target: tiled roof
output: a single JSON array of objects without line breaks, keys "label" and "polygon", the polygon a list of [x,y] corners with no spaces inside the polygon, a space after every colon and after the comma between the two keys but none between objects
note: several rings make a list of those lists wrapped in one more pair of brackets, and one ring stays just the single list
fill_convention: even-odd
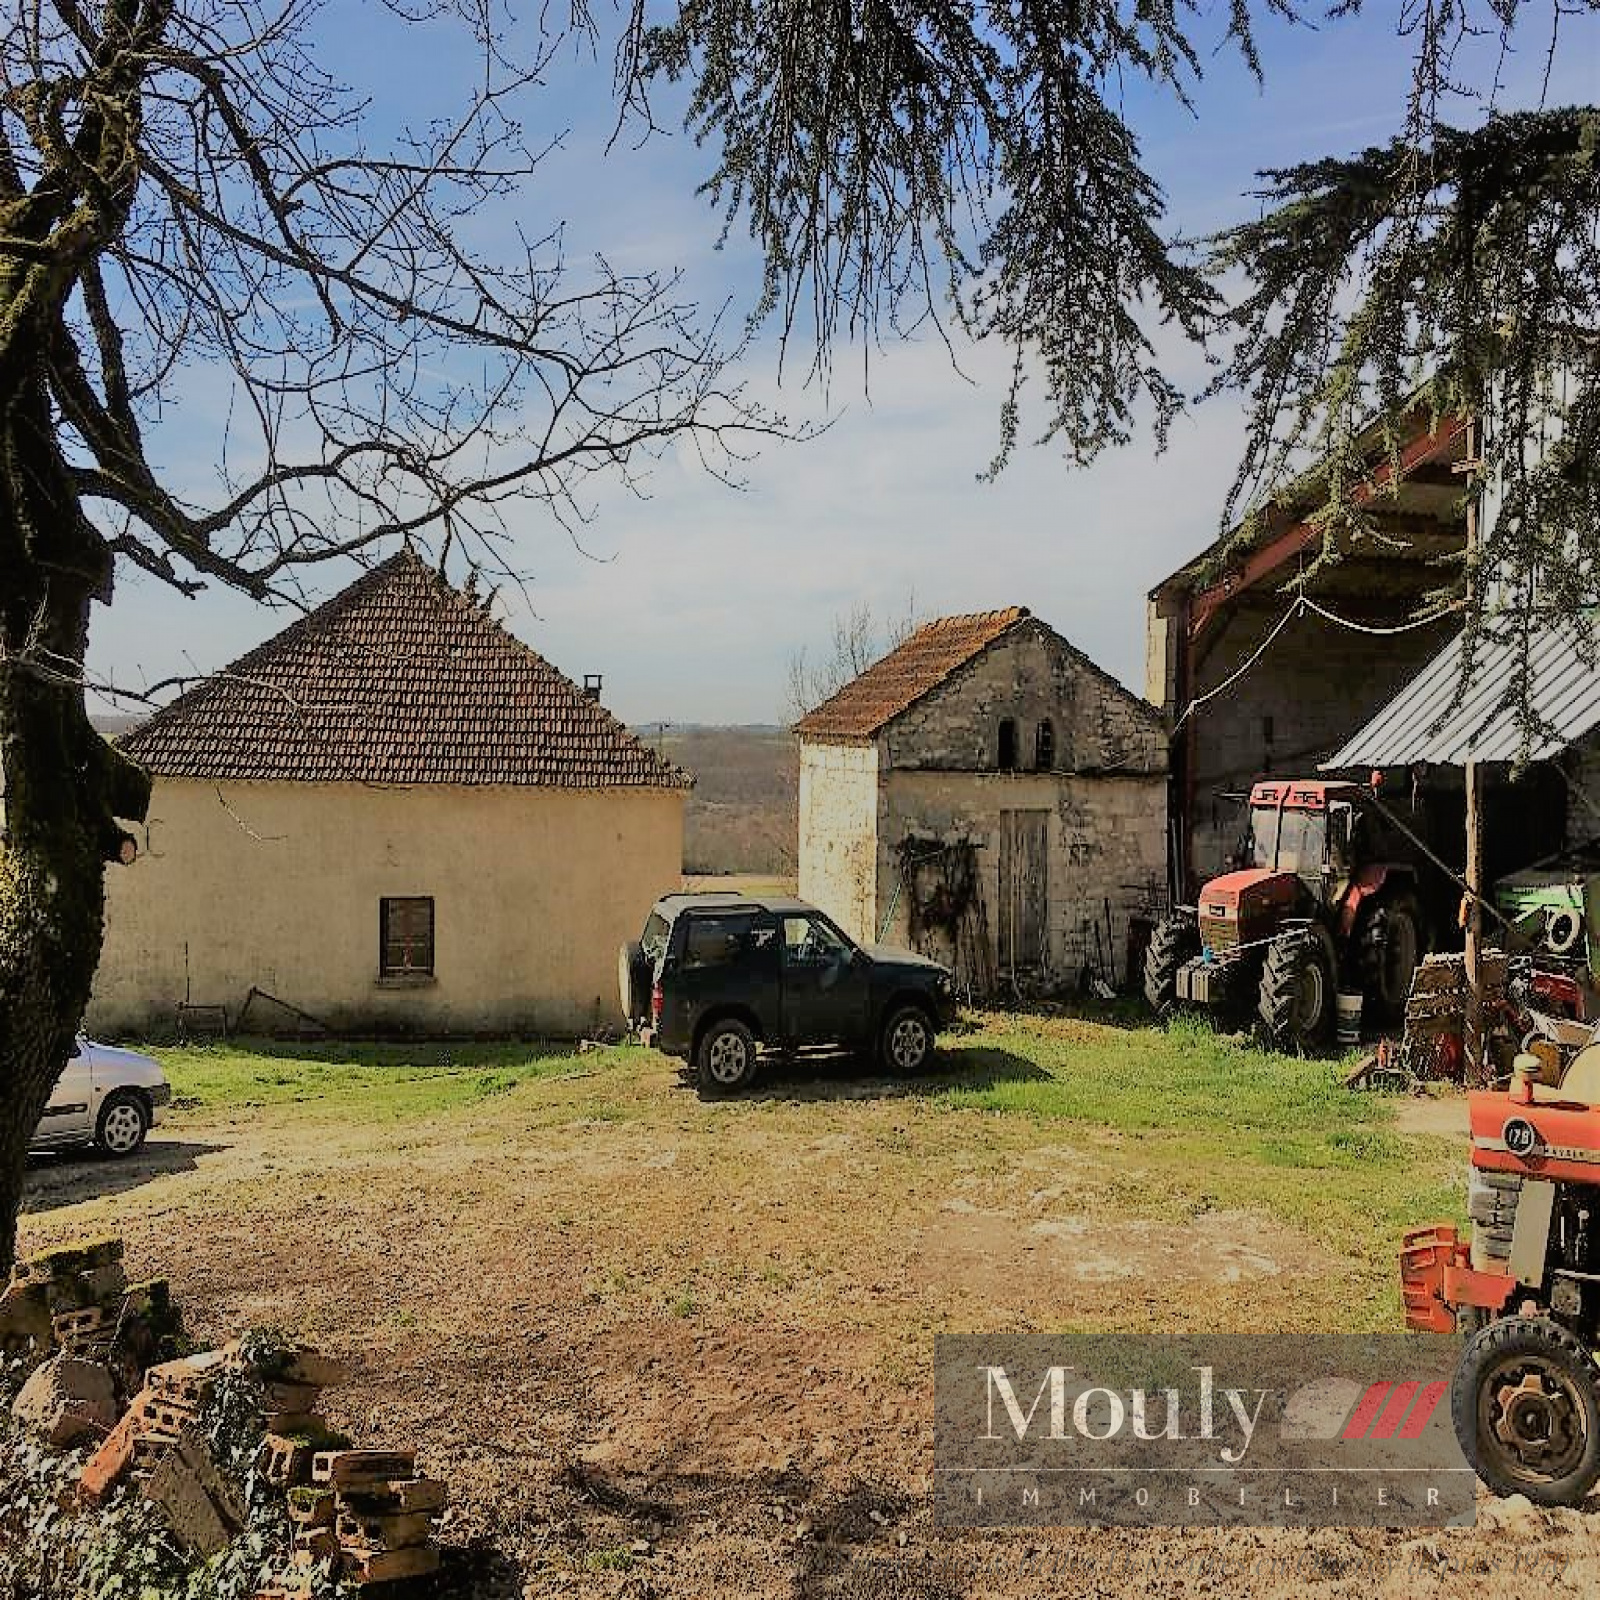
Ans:
[{"label": "tiled roof", "polygon": [[690,776],[652,752],[599,704],[406,549],[250,653],[181,695],[122,741],[120,747],[155,775],[241,781],[354,781],[372,783],[536,786],[581,789],[690,787]]},{"label": "tiled roof", "polygon": [[937,619],[917,630],[888,655],[871,666],[798,722],[795,730],[805,737],[850,739],[869,737],[987,648],[1005,632],[1031,615],[1025,606]]}]

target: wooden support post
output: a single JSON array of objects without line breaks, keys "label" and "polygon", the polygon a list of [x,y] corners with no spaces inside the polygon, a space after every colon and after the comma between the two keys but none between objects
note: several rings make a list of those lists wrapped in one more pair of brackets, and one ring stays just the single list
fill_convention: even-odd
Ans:
[{"label": "wooden support post", "polygon": [[[1472,1085],[1482,1080],[1484,1060],[1483,989],[1480,966],[1482,929],[1483,857],[1482,831],[1483,767],[1469,756],[1464,769],[1466,850],[1465,881],[1467,888],[1465,935],[1465,971],[1467,998],[1464,1034],[1465,1081]],[[1481,594],[1481,578],[1474,565],[1480,539],[1479,504],[1480,487],[1467,501],[1465,538],[1468,588]],[[1466,455],[1475,461],[1479,454],[1479,420],[1474,416],[1467,426]]]},{"label": "wooden support post", "polygon": [[1467,887],[1465,937],[1465,970],[1467,997],[1464,1037],[1466,1081],[1470,1084],[1481,1081],[1484,1061],[1483,987],[1480,962],[1483,925],[1479,896],[1483,893],[1482,810],[1482,767],[1477,761],[1468,761],[1465,768],[1466,812],[1466,848],[1465,881]]}]

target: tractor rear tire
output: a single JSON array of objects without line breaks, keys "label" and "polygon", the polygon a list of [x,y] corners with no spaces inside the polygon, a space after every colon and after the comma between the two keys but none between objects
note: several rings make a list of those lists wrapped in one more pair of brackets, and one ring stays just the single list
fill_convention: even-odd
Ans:
[{"label": "tractor rear tire", "polygon": [[1283,1053],[1304,1052],[1316,1049],[1328,1035],[1334,1007],[1335,981],[1334,963],[1326,938],[1314,929],[1279,936],[1268,948],[1259,987],[1258,1014],[1266,1045]]},{"label": "tractor rear tire", "polygon": [[1498,1495],[1522,1494],[1539,1506],[1568,1507],[1579,1505],[1600,1476],[1600,1371],[1587,1347],[1565,1328],[1545,1317],[1513,1316],[1496,1319],[1474,1336],[1462,1356],[1451,1389],[1452,1420],[1460,1447],[1479,1476]]},{"label": "tractor rear tire", "polygon": [[1384,1022],[1393,1023],[1402,1018],[1414,975],[1424,953],[1420,910],[1414,897],[1404,893],[1378,905],[1365,922],[1361,937],[1360,955],[1364,993]]},{"label": "tractor rear tire", "polygon": [[1170,1015],[1177,1005],[1176,980],[1178,969],[1199,953],[1199,933],[1194,918],[1174,914],[1162,920],[1154,930],[1145,957],[1143,973],[1144,994],[1149,1005],[1158,1017]]}]

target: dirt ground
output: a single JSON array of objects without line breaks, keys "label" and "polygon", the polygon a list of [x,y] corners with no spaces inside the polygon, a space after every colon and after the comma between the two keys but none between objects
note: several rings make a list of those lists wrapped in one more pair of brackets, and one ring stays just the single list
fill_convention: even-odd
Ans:
[{"label": "dirt ground", "polygon": [[1407,1133],[1441,1136],[1456,1142],[1464,1149],[1469,1138],[1470,1130],[1466,1096],[1458,1091],[1441,1089],[1439,1093],[1411,1096],[1400,1102],[1397,1117],[1398,1128]]},{"label": "dirt ground", "polygon": [[[907,1600],[1070,1595],[1455,1596],[1600,1591],[1600,1519],[1492,1504],[1474,1529],[1433,1534],[1071,1530],[949,1535],[932,1527],[931,1339],[935,1330],[1096,1324],[1132,1329],[1295,1326],[1346,1266],[1329,1248],[1259,1214],[1211,1209],[1182,1222],[1121,1213],[1107,1198],[1109,1134],[926,1110],[873,1083],[710,1104],[682,1085],[670,1063],[636,1051],[574,1059],[573,1069],[435,1119],[368,1120],[322,1101],[179,1111],[133,1162],[43,1159],[32,1173],[23,1249],[91,1232],[120,1231],[134,1272],[167,1274],[203,1340],[270,1323],[354,1362],[355,1381],[325,1397],[329,1418],[367,1444],[416,1445],[424,1468],[450,1480],[451,1584],[487,1596],[903,1597]],[[1137,1140],[1116,1158],[1137,1165]]]}]

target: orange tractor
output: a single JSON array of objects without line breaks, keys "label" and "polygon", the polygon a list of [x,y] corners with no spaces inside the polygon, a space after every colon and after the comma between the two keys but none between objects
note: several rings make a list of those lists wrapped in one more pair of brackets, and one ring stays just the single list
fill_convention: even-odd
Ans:
[{"label": "orange tractor", "polygon": [[1144,969],[1145,997],[1159,1015],[1189,1005],[1242,1015],[1253,1008],[1267,1042],[1278,1049],[1315,1047],[1328,1036],[1338,991],[1361,991],[1371,1021],[1392,1022],[1402,1011],[1416,966],[1427,945],[1419,897],[1424,859],[1368,787],[1352,782],[1274,780],[1257,783],[1249,796],[1249,827],[1238,868],[1205,884],[1195,908],[1183,908],[1157,926],[1147,951]]},{"label": "orange tractor", "polygon": [[1454,1226],[1441,1224],[1406,1234],[1400,1269],[1406,1320],[1413,1330],[1470,1334],[1451,1389],[1455,1431],[1469,1462],[1498,1494],[1520,1493],[1541,1506],[1576,1505],[1600,1476],[1600,1372],[1594,1353],[1600,1328],[1600,1045],[1590,1044],[1567,1066],[1557,1088],[1539,1080],[1550,1071],[1530,1054],[1518,1057],[1510,1088],[1478,1091],[1468,1096],[1472,1144],[1468,1194],[1471,1235],[1463,1242]]}]

